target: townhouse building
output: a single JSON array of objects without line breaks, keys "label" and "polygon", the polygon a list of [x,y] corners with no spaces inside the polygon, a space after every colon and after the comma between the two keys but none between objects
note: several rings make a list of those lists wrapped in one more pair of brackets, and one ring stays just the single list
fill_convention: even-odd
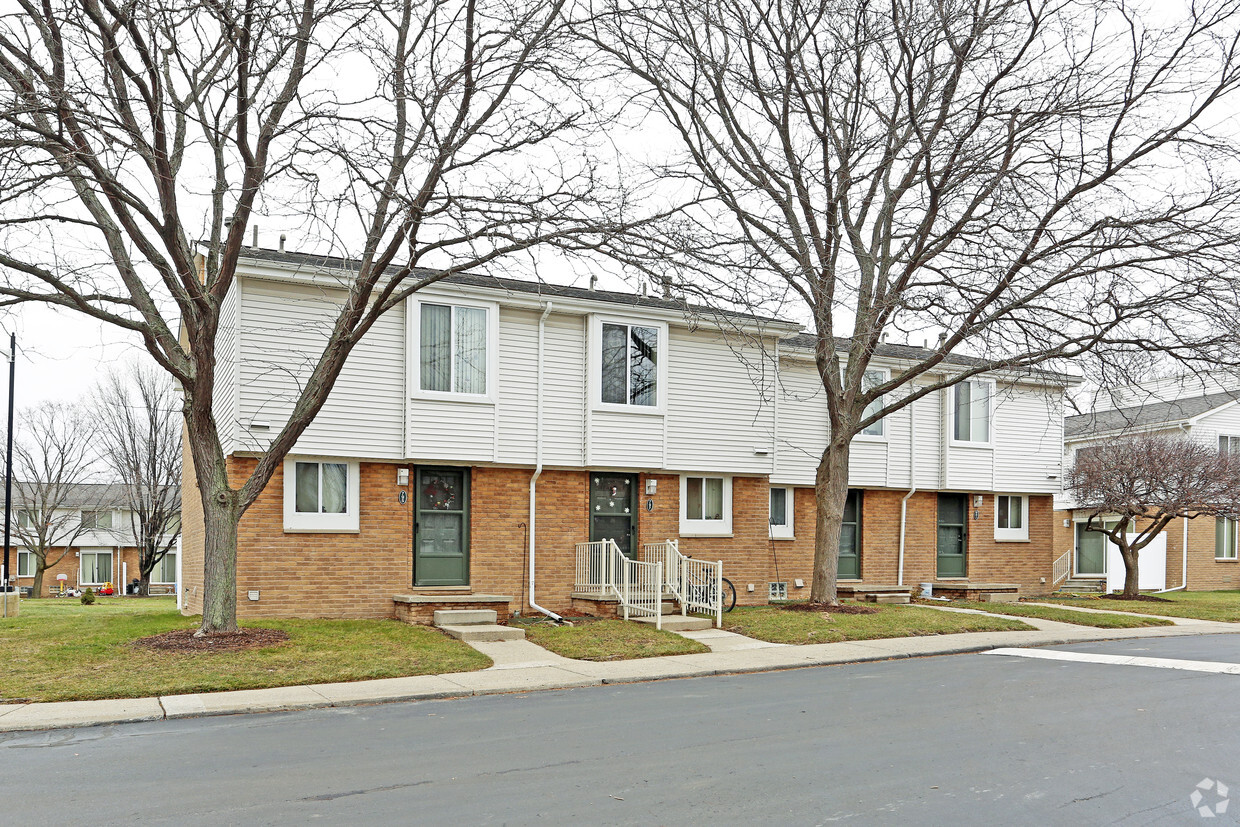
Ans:
[{"label": "townhouse building", "polygon": [[[645,545],[674,538],[685,555],[721,561],[742,605],[808,597],[815,530],[814,477],[828,434],[826,405],[815,367],[812,340],[790,321],[695,308],[682,300],[461,274],[425,288],[379,321],[352,353],[326,404],[239,526],[238,609],[241,616],[426,617],[431,606],[476,606],[510,612],[597,610],[575,592],[574,547],[610,538],[628,555],[640,556]],[[994,586],[1034,594],[1048,590],[1054,561],[1052,499],[1061,484],[1063,391],[1073,378],[1049,373],[1032,376],[985,375],[923,397],[868,429],[852,444],[850,490],[840,561],[844,591],[932,582],[966,590]],[[234,484],[240,484],[286,418],[341,303],[347,260],[251,248],[243,256],[220,330],[215,411]],[[201,505],[186,452],[183,545],[186,612],[201,611],[202,555]],[[883,344],[872,362],[875,379],[925,354],[916,348]],[[944,371],[959,370],[964,358],[947,360]]]},{"label": "townhouse building", "polygon": [[[1136,433],[1183,435],[1225,452],[1240,451],[1240,391],[1232,381],[1208,377],[1175,377],[1112,390],[1093,411],[1065,418],[1065,467],[1070,467],[1078,450]],[[1240,560],[1237,519],[1175,518],[1155,540],[1140,553],[1138,560],[1139,587],[1145,590],[1181,589],[1204,590],[1240,588]],[[1100,533],[1085,530],[1091,511],[1067,495],[1057,500],[1055,539],[1057,558],[1071,561],[1065,586],[1074,590],[1111,591],[1122,588],[1125,570],[1117,547]],[[1100,515],[1099,520],[1111,528],[1119,521],[1117,516]]]}]

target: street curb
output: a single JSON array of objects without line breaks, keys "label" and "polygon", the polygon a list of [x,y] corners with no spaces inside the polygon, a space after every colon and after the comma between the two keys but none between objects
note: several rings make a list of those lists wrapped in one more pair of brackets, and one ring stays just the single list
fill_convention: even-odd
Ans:
[{"label": "street curb", "polygon": [[[639,683],[690,678],[747,674],[984,652],[1013,646],[1017,641],[1001,640],[985,643],[953,643],[921,651],[901,650],[795,656],[806,647],[766,648],[726,653],[730,661],[753,653],[753,663],[722,666],[686,664],[684,659],[719,659],[720,653],[669,656],[667,669],[652,668],[645,674],[610,676],[606,672],[623,669],[625,664],[654,666],[662,657],[600,663],[569,661],[579,672],[557,665],[381,679],[366,681],[126,699],[0,705],[0,733],[51,730],[102,725],[244,714],[362,706]],[[1071,635],[1049,634],[1017,645],[1028,648],[1153,637],[1172,637],[1240,633],[1240,625],[1208,627],[1152,627],[1133,631],[1149,632],[1153,629],[1180,629],[1179,634],[1125,634]],[[927,641],[926,637],[844,642],[849,646],[878,648],[899,641]],[[433,684],[421,689],[411,688],[420,683]],[[814,646],[837,646],[841,644],[810,644]]]}]

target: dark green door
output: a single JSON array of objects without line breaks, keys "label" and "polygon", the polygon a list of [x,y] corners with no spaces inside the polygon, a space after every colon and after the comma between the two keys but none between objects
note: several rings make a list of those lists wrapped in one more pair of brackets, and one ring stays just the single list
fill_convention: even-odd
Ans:
[{"label": "dark green door", "polygon": [[966,494],[938,494],[937,556],[937,577],[944,578],[966,577],[967,573],[966,553],[967,543],[967,505]]},{"label": "dark green door", "polygon": [[840,541],[838,575],[838,579],[860,579],[860,538],[861,490],[853,489],[848,492],[844,512]]},{"label": "dark green door", "polygon": [[634,475],[606,472],[593,472],[590,479],[590,542],[613,539],[622,552],[631,557],[636,556],[636,545],[637,481]]},{"label": "dark green door", "polygon": [[469,585],[469,470],[461,468],[417,468],[416,475],[414,524],[414,563],[413,581],[416,586]]}]

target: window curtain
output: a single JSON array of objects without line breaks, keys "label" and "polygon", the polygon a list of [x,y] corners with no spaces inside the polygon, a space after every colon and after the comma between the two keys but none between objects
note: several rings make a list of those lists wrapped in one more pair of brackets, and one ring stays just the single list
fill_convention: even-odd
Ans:
[{"label": "window curtain", "polygon": [[347,492],[348,470],[347,464],[337,463],[323,463],[322,468],[322,513],[347,513]]},{"label": "window curtain", "polygon": [[450,354],[451,350],[451,307],[442,305],[422,304],[420,323],[420,386],[422,390],[439,391],[450,391],[451,374]]},{"label": "window curtain", "polygon": [[486,393],[486,311],[480,308],[458,307],[455,310],[456,319],[455,340],[455,391],[462,393],[481,394]]},{"label": "window curtain", "polygon": [[19,551],[17,556],[18,570],[17,575],[20,577],[33,577],[35,573],[35,554],[25,551]]},{"label": "window curtain", "polygon": [[688,477],[686,481],[686,519],[697,520],[703,519],[703,479],[699,477]]},{"label": "window curtain", "polygon": [[318,513],[319,509],[319,465],[315,463],[296,462],[295,467],[295,511],[302,513]]},{"label": "window curtain", "polygon": [[787,526],[787,489],[781,488],[772,488],[770,491],[770,525],[777,526]]},{"label": "window curtain", "polygon": [[610,324],[602,324],[601,356],[601,399],[603,403],[624,404],[628,401],[628,378],[627,374],[628,330],[626,326]]},{"label": "window curtain", "polygon": [[970,410],[971,427],[970,425],[971,441],[984,442],[990,442],[990,384],[983,382],[970,382],[972,396]]},{"label": "window curtain", "polygon": [[723,480],[718,478],[707,478],[704,482],[704,519],[713,520],[722,520],[723,504]]},{"label": "window curtain", "polygon": [[970,382],[961,382],[952,389],[955,397],[954,416],[954,439],[963,441],[971,439],[971,425],[970,410],[971,393]]}]

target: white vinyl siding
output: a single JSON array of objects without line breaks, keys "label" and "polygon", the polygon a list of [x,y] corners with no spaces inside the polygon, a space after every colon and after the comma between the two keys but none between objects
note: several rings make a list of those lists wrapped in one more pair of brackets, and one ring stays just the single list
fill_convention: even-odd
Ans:
[{"label": "white vinyl siding", "polygon": [[[241,450],[259,450],[283,426],[300,392],[322,352],[345,291],[310,286],[246,279],[242,285],[240,383]],[[296,443],[295,453],[403,460],[406,368],[405,305],[384,314],[352,351],[320,412]],[[268,423],[269,429],[253,429],[251,422]]]},{"label": "white vinyl siding", "polygon": [[240,421],[241,414],[239,406],[239,359],[241,308],[241,289],[240,280],[234,280],[220,307],[220,316],[215,342],[216,357],[212,409],[223,450],[226,455],[240,449],[239,440],[242,428],[247,424]]}]

